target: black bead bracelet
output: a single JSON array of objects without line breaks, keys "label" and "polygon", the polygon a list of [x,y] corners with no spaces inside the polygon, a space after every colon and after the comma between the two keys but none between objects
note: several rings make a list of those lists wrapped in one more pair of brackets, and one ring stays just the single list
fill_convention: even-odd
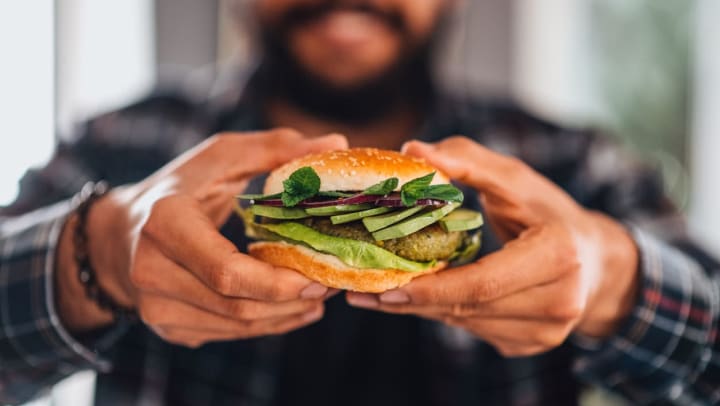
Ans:
[{"label": "black bead bracelet", "polygon": [[126,308],[116,303],[100,286],[97,280],[96,272],[91,263],[88,250],[87,221],[88,215],[93,204],[108,193],[110,189],[105,181],[95,182],[86,183],[81,191],[74,197],[74,204],[76,208],[77,221],[73,236],[74,250],[74,257],[78,270],[78,279],[83,286],[87,297],[95,302],[99,307],[112,313],[115,320],[134,320],[137,316],[133,309]]}]

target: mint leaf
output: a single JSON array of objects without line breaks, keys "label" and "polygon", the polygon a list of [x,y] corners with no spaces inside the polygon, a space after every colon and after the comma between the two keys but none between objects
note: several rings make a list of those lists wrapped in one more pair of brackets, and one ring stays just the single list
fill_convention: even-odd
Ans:
[{"label": "mint leaf", "polygon": [[401,200],[404,206],[414,206],[418,199],[422,198],[433,179],[435,172],[429,174],[412,180],[404,184],[401,188]]},{"label": "mint leaf", "polygon": [[386,195],[393,191],[398,185],[399,181],[397,177],[392,177],[371,186],[364,190],[362,194],[369,195]]},{"label": "mint leaf", "polygon": [[450,184],[441,184],[439,185],[434,185],[428,186],[423,195],[422,198],[456,202],[462,203],[464,199],[464,196],[461,190]]},{"label": "mint leaf", "polygon": [[284,206],[291,207],[306,199],[314,196],[319,192],[320,186],[320,179],[316,172],[310,167],[302,167],[291,174],[287,180],[283,181],[284,191],[281,196]]}]

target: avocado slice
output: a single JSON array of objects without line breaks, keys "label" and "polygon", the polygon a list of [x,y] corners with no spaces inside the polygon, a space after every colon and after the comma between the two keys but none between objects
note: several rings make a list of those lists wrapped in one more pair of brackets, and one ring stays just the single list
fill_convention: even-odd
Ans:
[{"label": "avocado slice", "polygon": [[298,208],[291,208],[260,205],[252,205],[249,209],[252,214],[254,215],[276,219],[300,219],[310,217],[310,215],[306,213],[304,209]]},{"label": "avocado slice", "polygon": [[373,232],[389,226],[407,218],[417,213],[424,208],[421,206],[415,206],[407,209],[386,214],[363,218],[362,221],[368,232]]},{"label": "avocado slice", "polygon": [[282,222],[274,224],[255,224],[255,226],[273,233],[285,239],[304,244],[315,250],[333,255],[348,265],[359,268],[382,269],[395,269],[410,272],[418,272],[426,270],[434,266],[436,261],[426,262],[419,262],[405,259],[371,243],[350,239],[326,235],[304,225],[294,222]]},{"label": "avocado slice", "polygon": [[460,206],[460,203],[451,203],[431,211],[420,213],[406,220],[391,226],[372,233],[376,241],[381,241],[390,239],[399,238],[406,236],[422,229],[436,222]]},{"label": "avocado slice", "polygon": [[345,214],[334,215],[330,217],[332,224],[342,224],[362,219],[367,217],[387,213],[393,209],[386,207],[376,207],[374,208],[362,211],[349,213]]},{"label": "avocado slice", "polygon": [[348,205],[341,205],[310,208],[304,210],[309,214],[315,216],[330,216],[338,214],[361,211],[373,208],[374,206],[371,204],[352,204]]},{"label": "avocado slice", "polygon": [[483,217],[481,213],[468,209],[460,208],[450,213],[446,216],[440,219],[439,222],[441,226],[446,232],[463,231],[477,229],[483,225]]},{"label": "avocado slice", "polygon": [[467,264],[473,261],[481,249],[482,231],[478,231],[473,234],[466,237],[462,247],[449,258],[452,266],[458,266]]}]

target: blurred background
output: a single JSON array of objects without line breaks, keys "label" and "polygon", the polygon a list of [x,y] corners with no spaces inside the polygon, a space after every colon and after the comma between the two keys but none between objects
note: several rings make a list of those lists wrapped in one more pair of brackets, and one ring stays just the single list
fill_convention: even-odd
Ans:
[{"label": "blurred background", "polygon": [[[452,88],[491,97],[513,97],[537,113],[555,121],[603,128],[664,172],[667,190],[689,216],[692,231],[709,249],[720,252],[720,160],[715,156],[720,153],[720,55],[715,41],[720,37],[720,1],[704,0],[466,0],[460,6],[437,64],[443,81]],[[47,161],[60,134],[67,134],[75,122],[135,100],[153,88],[161,77],[209,76],[230,63],[250,67],[254,61],[247,30],[232,23],[225,0],[35,0],[0,0],[0,155],[0,205],[10,203],[17,192],[17,182],[27,168]],[[76,376],[38,404],[82,405],[91,402],[92,373]]]}]

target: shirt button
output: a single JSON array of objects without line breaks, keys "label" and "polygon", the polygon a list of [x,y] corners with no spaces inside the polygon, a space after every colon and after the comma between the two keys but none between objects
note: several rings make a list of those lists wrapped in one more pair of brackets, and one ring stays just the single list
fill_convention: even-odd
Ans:
[{"label": "shirt button", "polygon": [[701,360],[705,363],[709,362],[712,357],[712,351],[708,349],[707,349],[703,351],[701,358]]},{"label": "shirt button", "polygon": [[683,390],[683,388],[682,384],[678,383],[676,383],[671,387],[669,396],[670,394],[671,399],[675,400],[679,398],[682,394]]}]

